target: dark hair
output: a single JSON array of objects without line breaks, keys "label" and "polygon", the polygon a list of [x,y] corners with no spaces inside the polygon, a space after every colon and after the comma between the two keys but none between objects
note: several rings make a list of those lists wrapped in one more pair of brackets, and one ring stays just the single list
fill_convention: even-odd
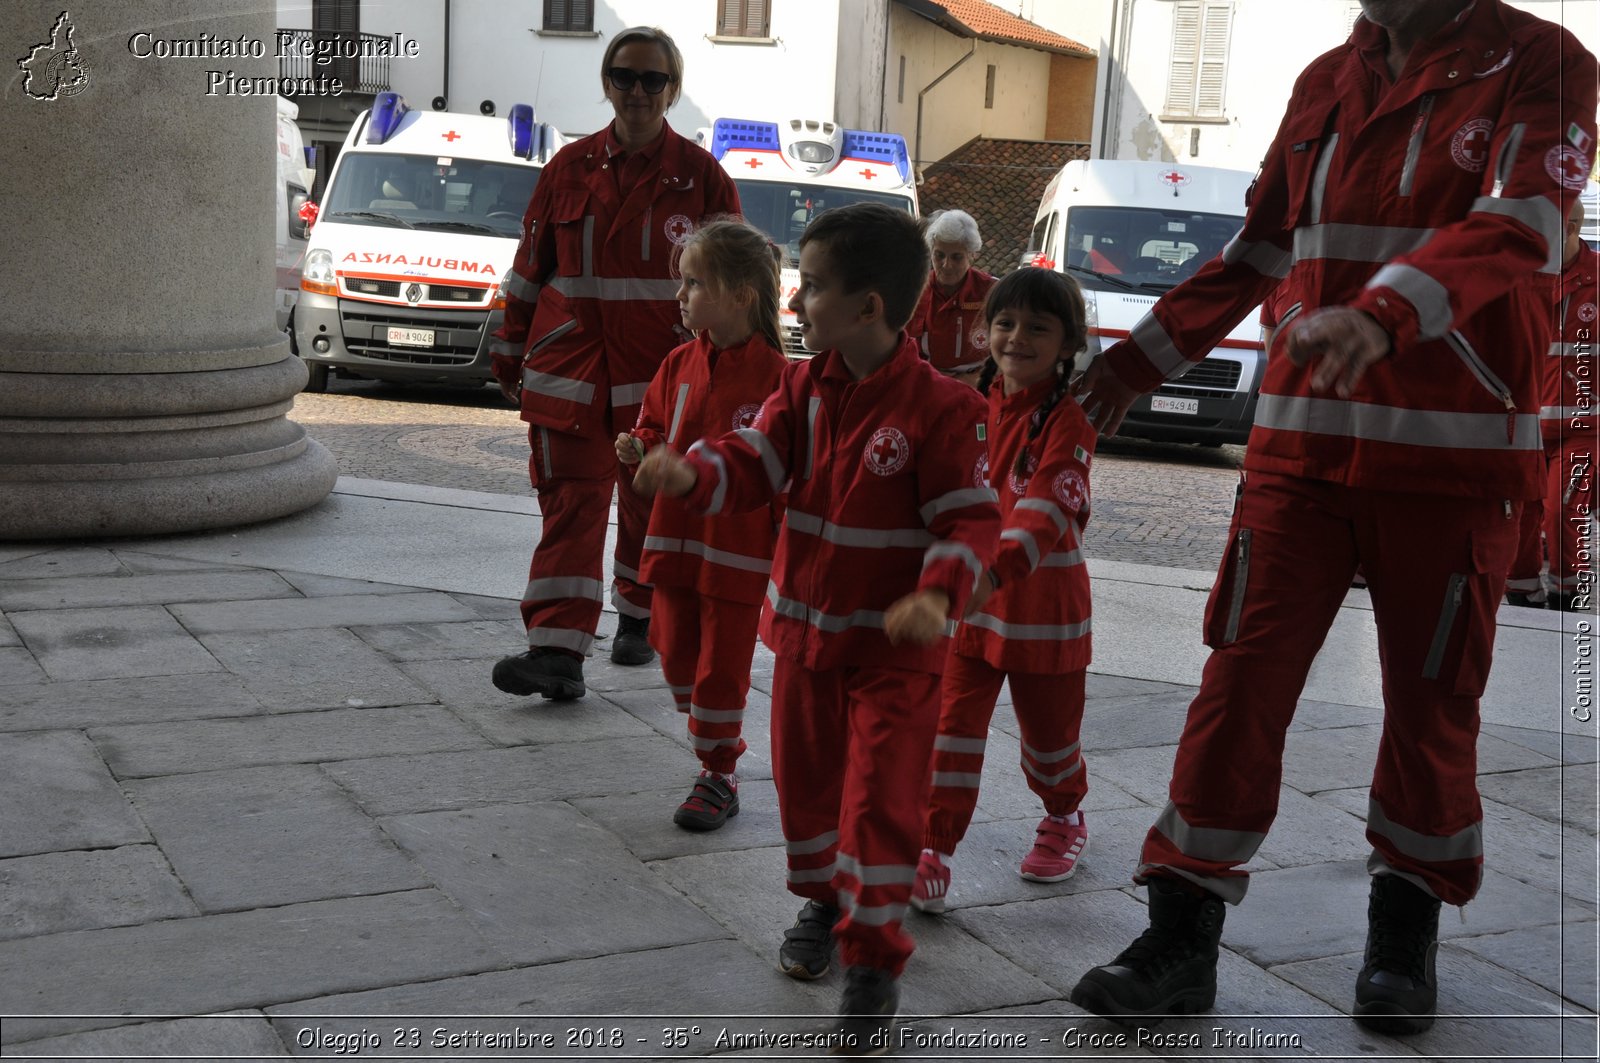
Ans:
[{"label": "dark hair", "polygon": [[[1024,267],[1006,275],[991,288],[984,309],[985,323],[990,323],[1004,310],[1018,308],[1055,317],[1062,323],[1064,344],[1074,356],[1085,347],[1087,338],[1086,311],[1082,293],[1075,279],[1054,270],[1035,267]],[[1071,359],[1063,359],[1057,363],[1055,385],[1032,415],[1026,440],[1018,455],[1015,470],[1019,476],[1025,475],[1030,444],[1039,434],[1054,408],[1066,394],[1072,371]],[[987,392],[999,369],[992,354],[981,371],[977,385],[979,392]]]},{"label": "dark hair", "polygon": [[845,293],[876,292],[883,301],[885,322],[893,329],[902,329],[915,311],[931,271],[931,255],[923,237],[923,225],[907,212],[877,203],[856,203],[827,210],[816,217],[801,236],[799,247],[815,242],[824,250],[830,267],[837,275]]},{"label": "dark hair", "polygon": [[621,30],[611,39],[603,55],[600,70],[603,80],[613,63],[616,53],[626,44],[638,42],[656,45],[664,52],[672,89],[672,97],[668,104],[669,108],[676,103],[680,94],[684,68],[682,55],[673,38],[664,30],[658,27],[638,26]]},{"label": "dark hair", "polygon": [[766,235],[737,216],[722,216],[697,228],[676,250],[677,260],[692,249],[698,254],[700,267],[719,293],[731,293],[748,286],[753,293],[750,322],[753,331],[758,332],[780,353],[783,349],[780,327],[780,309],[782,252]]}]

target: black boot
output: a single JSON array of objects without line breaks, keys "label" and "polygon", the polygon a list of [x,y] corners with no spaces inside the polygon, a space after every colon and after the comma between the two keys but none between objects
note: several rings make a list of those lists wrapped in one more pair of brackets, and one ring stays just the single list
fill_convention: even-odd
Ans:
[{"label": "black boot", "polygon": [[497,688],[508,693],[525,696],[537,693],[550,700],[563,701],[581,698],[586,693],[581,660],[554,649],[540,647],[523,654],[502,658],[494,667],[491,679]]},{"label": "black boot", "polygon": [[874,1056],[886,1054],[892,1048],[891,1037],[899,999],[897,979],[887,971],[863,966],[850,966],[845,971],[845,986],[841,1000],[835,1044],[830,1048],[830,1054],[845,1056]]},{"label": "black boot", "polygon": [[1546,609],[1548,605],[1547,601],[1542,592],[1525,593],[1508,591],[1505,595],[1506,603],[1512,606],[1539,609]]},{"label": "black boot", "polygon": [[1354,1018],[1365,1027],[1388,1035],[1422,1033],[1433,1025],[1437,1006],[1437,981],[1435,967],[1440,901],[1403,877],[1391,874],[1372,877],[1368,914],[1369,926],[1363,967],[1357,979]]},{"label": "black boot", "polygon": [[637,666],[650,663],[655,657],[655,652],[648,642],[649,618],[642,619],[619,615],[617,631],[613,640],[611,652],[611,662],[626,666]]},{"label": "black boot", "polygon": [[1219,942],[1225,916],[1224,902],[1215,895],[1161,876],[1148,880],[1150,927],[1112,962],[1088,971],[1071,991],[1071,1003],[1126,1026],[1150,1029],[1169,1015],[1198,1013],[1214,1006]]},{"label": "black boot", "polygon": [[836,906],[809,899],[798,914],[795,924],[784,932],[784,940],[779,953],[779,969],[792,978],[809,981],[824,977],[830,968],[834,942],[832,931],[841,914]]}]

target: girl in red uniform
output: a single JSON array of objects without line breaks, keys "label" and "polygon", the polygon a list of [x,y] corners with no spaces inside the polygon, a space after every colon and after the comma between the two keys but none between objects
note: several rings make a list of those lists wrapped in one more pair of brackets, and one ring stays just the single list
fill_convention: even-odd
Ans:
[{"label": "girl in red uniform", "polygon": [[1071,876],[1087,842],[1087,830],[1079,807],[1087,788],[1079,740],[1090,651],[1090,584],[1079,546],[1089,515],[1088,464],[1097,436],[1067,389],[1073,358],[1086,342],[1084,298],[1073,280],[1052,270],[1025,267],[1006,276],[991,290],[985,307],[990,357],[977,386],[988,394],[988,478],[998,492],[1004,528],[996,560],[980,579],[973,606],[959,627],[943,680],[941,716],[933,756],[933,791],[911,904],[927,913],[943,912],[950,883],[949,859],[965,832],[975,808],[989,725],[1002,683],[1008,680],[1022,737],[1021,764],[1026,780],[1047,811],[1019,871],[1024,879],[1051,883]]},{"label": "girl in red uniform", "polygon": [[[673,819],[682,828],[701,831],[717,829],[739,811],[735,766],[746,746],[740,733],[760,610],[770,573],[777,525],[773,508],[705,517],[689,510],[682,501],[662,495],[653,504],[640,567],[643,582],[654,585],[653,620],[649,634],[679,711],[687,715],[689,737],[703,768]],[[662,442],[682,451],[698,440],[751,426],[785,366],[779,333],[780,255],[763,234],[741,221],[717,221],[696,231],[684,242],[678,264],[681,281],[677,296],[684,326],[698,338],[671,351],[650,385],[635,427],[615,440],[619,461],[631,466]]]}]

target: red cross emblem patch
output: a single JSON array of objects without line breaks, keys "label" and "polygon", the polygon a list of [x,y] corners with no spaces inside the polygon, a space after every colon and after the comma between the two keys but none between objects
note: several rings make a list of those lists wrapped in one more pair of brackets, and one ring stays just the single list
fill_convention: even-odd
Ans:
[{"label": "red cross emblem patch", "polygon": [[880,476],[890,476],[900,471],[908,463],[911,448],[906,436],[898,429],[886,427],[876,431],[868,441],[863,454],[864,463],[869,470]]},{"label": "red cross emblem patch", "polygon": [[753,427],[757,424],[762,407],[761,403],[752,403],[740,406],[735,412],[732,419],[732,429],[736,430]]},{"label": "red cross emblem patch", "polygon": [[1038,456],[1030,450],[1022,475],[1019,476],[1014,465],[1008,476],[1008,485],[1013,494],[1020,497],[1025,495],[1032,476],[1038,469]]},{"label": "red cross emblem patch", "polygon": [[1191,180],[1188,175],[1174,169],[1161,172],[1158,176],[1158,180],[1175,191],[1179,187],[1188,184]]},{"label": "red cross emblem patch", "polygon": [[1056,497],[1072,514],[1082,510],[1087,497],[1087,487],[1081,474],[1075,469],[1068,468],[1059,474],[1053,484],[1053,490]]},{"label": "red cross emblem patch", "polygon": [[673,244],[683,244],[694,230],[694,225],[691,219],[683,214],[676,214],[667,219],[664,224],[664,233]]},{"label": "red cross emblem patch", "polygon": [[1453,161],[1464,170],[1475,173],[1483,171],[1488,161],[1491,136],[1494,126],[1493,120],[1486,117],[1476,117],[1463,124],[1452,137],[1450,148]]},{"label": "red cross emblem patch", "polygon": [[975,464],[973,476],[974,486],[980,488],[990,487],[989,475],[990,471],[989,459],[986,453],[980,455]]},{"label": "red cross emblem patch", "polygon": [[1572,191],[1583,191],[1588,177],[1588,166],[1584,155],[1572,146],[1563,144],[1550,149],[1545,156],[1545,167],[1550,177]]}]

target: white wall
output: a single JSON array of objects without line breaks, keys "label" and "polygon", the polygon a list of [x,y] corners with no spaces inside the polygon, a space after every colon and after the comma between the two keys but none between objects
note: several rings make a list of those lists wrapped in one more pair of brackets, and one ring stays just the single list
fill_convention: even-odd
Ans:
[{"label": "white wall", "polygon": [[[834,118],[847,128],[881,131],[885,129],[887,93],[892,86],[889,80],[895,68],[887,56],[889,5],[885,0],[840,0],[839,25],[842,29],[838,41],[837,88]],[[775,0],[774,6],[779,6],[791,0]]]}]

